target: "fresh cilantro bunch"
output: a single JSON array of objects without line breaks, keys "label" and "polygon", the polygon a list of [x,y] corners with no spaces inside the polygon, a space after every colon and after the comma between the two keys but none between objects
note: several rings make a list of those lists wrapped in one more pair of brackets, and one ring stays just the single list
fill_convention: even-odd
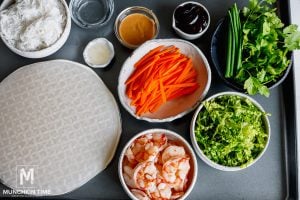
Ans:
[{"label": "fresh cilantro bunch", "polygon": [[264,122],[264,118],[267,114],[259,110],[250,100],[234,95],[223,95],[203,103],[203,107],[197,117],[196,125],[194,130],[198,145],[205,155],[211,160],[219,164],[226,166],[234,167],[238,166],[245,167],[253,161],[264,149],[268,138],[268,134],[266,131],[266,127]]},{"label": "fresh cilantro bunch", "polygon": [[242,63],[236,72],[234,79],[239,83],[242,84],[249,94],[252,95],[259,93],[266,96],[269,96],[269,90],[266,85],[266,84],[277,81],[284,73],[290,63],[290,58],[288,52],[296,49],[300,49],[300,33],[297,29],[297,25],[291,25],[284,28],[284,25],[276,13],[276,9],[272,6],[277,0],[261,0],[260,2],[257,0],[250,0],[248,7],[243,7],[241,18],[243,43],[242,44]]}]

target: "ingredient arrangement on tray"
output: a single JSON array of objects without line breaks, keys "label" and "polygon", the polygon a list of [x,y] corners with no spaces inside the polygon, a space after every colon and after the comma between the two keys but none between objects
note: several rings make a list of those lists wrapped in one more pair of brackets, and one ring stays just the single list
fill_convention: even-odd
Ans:
[{"label": "ingredient arrangement on tray", "polygon": [[[212,38],[212,60],[221,80],[241,92],[222,92],[204,99],[211,85],[211,69],[206,57],[199,48],[190,41],[201,37],[209,28],[211,14],[203,4],[191,1],[185,2],[175,7],[170,26],[180,38],[157,39],[160,28],[159,19],[151,9],[139,6],[125,8],[115,19],[114,32],[117,39],[125,48],[134,49],[120,70],[117,92],[122,105],[135,119],[161,123],[173,121],[195,110],[194,116],[190,121],[190,138],[193,147],[178,133],[163,129],[150,129],[137,134],[124,146],[119,159],[118,173],[121,185],[131,199],[186,199],[196,184],[198,173],[197,159],[194,152],[208,165],[221,171],[234,171],[246,169],[259,160],[267,149],[271,137],[271,129],[268,117],[273,114],[264,110],[260,104],[249,96],[258,93],[268,98],[271,88],[278,86],[285,78],[291,66],[291,54],[293,50],[300,49],[300,33],[297,26],[283,24],[274,7],[275,0],[249,0],[249,5],[241,9],[235,2],[220,22]],[[67,193],[81,186],[106,168],[113,157],[118,144],[121,130],[120,113],[111,94],[97,74],[86,66],[65,60],[44,62],[22,67],[3,80],[0,85],[0,137],[12,141],[14,146],[20,143],[31,143],[44,177],[39,189],[45,186],[52,187],[52,193],[46,195],[58,195]],[[7,47],[15,53],[28,58],[41,58],[51,55],[63,46],[67,39],[71,30],[71,18],[82,28],[100,28],[110,21],[114,11],[114,4],[118,1],[108,0],[100,5],[103,16],[92,14],[99,5],[83,5],[81,1],[71,0],[68,8],[66,0],[19,0],[15,1],[3,0],[0,12],[0,36]],[[113,44],[105,38],[96,38],[88,43],[82,54],[87,65],[94,68],[103,68],[109,65],[114,57],[118,59]],[[55,180],[51,178],[51,169],[43,162],[45,157],[54,160],[77,175],[69,187],[65,187],[64,182],[72,176],[66,171]],[[0,179],[13,189],[17,189],[16,183],[13,177],[16,173],[15,164],[0,155],[0,163],[10,163],[0,169]],[[17,158],[20,154],[0,142],[0,149],[11,149],[10,154]],[[75,148],[81,150],[75,155],[78,162],[67,152]],[[31,160],[22,159],[22,165],[32,165],[36,163]],[[19,136],[20,129],[33,137],[26,138]],[[14,119],[16,130],[7,125],[7,121]],[[58,159],[51,156],[55,149],[60,150]],[[21,103],[22,99],[28,103],[28,107]],[[68,137],[72,138],[69,143],[64,142]],[[42,150],[36,151],[34,146],[39,146]],[[25,96],[20,98],[17,91]],[[82,12],[92,12],[88,16]],[[95,165],[99,159],[101,166]],[[91,163],[82,163],[81,159]],[[43,194],[35,193],[38,197]]]}]

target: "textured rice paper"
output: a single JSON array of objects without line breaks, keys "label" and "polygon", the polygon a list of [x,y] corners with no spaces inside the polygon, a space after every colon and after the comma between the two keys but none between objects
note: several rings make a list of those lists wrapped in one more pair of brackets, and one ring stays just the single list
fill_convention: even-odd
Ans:
[{"label": "textured rice paper", "polygon": [[114,156],[121,133],[121,121],[118,107],[113,96],[101,80],[92,70],[85,66],[77,63],[61,60],[56,60],[28,65],[17,70],[0,83],[0,180],[12,189],[48,190],[50,195],[58,195],[67,193],[81,186],[106,168]]}]

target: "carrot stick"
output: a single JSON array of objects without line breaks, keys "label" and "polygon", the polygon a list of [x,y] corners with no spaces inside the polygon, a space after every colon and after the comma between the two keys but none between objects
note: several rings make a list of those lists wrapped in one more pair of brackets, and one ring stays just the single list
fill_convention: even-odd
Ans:
[{"label": "carrot stick", "polygon": [[174,89],[175,88],[180,88],[191,87],[197,85],[197,83],[193,82],[191,83],[184,83],[180,84],[170,85],[165,86],[165,89],[169,89],[170,88]]},{"label": "carrot stick", "polygon": [[177,98],[181,96],[190,94],[196,91],[198,87],[198,85],[194,85],[196,86],[190,87],[190,88],[178,91],[175,92],[169,96],[168,100],[172,100]]},{"label": "carrot stick", "polygon": [[163,47],[164,49],[164,46],[162,45],[160,46],[159,46],[153,49],[142,57],[138,62],[134,64],[135,67],[141,65],[141,63],[142,63],[146,60],[148,59],[146,58],[150,58],[158,52],[160,52]]},{"label": "carrot stick", "polygon": [[[162,79],[159,79],[160,89],[163,103],[165,103],[167,100],[166,93],[165,95],[165,90],[163,84]],[[161,73],[160,76],[161,78]]]},{"label": "carrot stick", "polygon": [[[143,69],[139,70],[134,72],[125,83],[126,84],[128,84],[133,81],[139,76],[142,74],[143,74],[144,71],[153,66],[154,62],[149,63],[147,66],[143,67]],[[159,58],[155,58],[154,61],[157,59]]]},{"label": "carrot stick", "polygon": [[126,86],[126,94],[131,100],[130,105],[135,107],[137,116],[149,112],[155,112],[164,104],[168,101],[176,99],[191,94],[196,91],[199,86],[197,82],[197,72],[193,66],[192,60],[184,54],[180,53],[179,48],[172,45],[170,46],[159,46],[150,51],[141,58],[138,62],[134,64],[135,69],[134,71],[125,82]]}]

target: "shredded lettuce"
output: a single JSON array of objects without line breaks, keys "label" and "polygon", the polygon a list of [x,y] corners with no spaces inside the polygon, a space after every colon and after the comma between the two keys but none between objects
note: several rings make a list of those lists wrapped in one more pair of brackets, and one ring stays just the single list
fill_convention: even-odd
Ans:
[{"label": "shredded lettuce", "polygon": [[264,118],[268,114],[261,111],[248,99],[235,95],[223,95],[208,101],[204,101],[202,109],[198,115],[194,132],[199,146],[202,151],[208,158],[216,163],[226,166],[234,167],[239,166],[244,167],[251,163],[263,150],[267,142],[268,136],[265,125]]}]

